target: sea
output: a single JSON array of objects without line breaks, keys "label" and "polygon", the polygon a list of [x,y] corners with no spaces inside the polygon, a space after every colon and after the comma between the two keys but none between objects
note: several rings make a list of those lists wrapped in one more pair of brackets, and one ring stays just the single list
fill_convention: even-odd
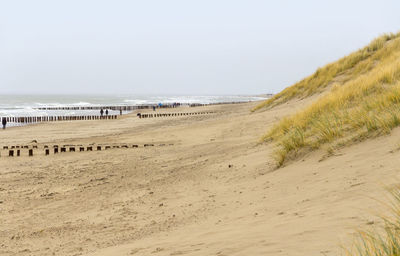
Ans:
[{"label": "sea", "polygon": [[[166,96],[144,95],[0,95],[0,117],[14,117],[37,116],[63,116],[86,115],[98,115],[99,110],[42,110],[38,108],[51,107],[69,107],[92,106],[126,106],[172,103],[181,103],[185,104],[192,103],[208,104],[212,103],[235,102],[242,102],[262,100],[266,98],[260,96],[238,95],[194,96],[176,96],[170,95]],[[108,114],[119,114],[119,111],[114,111],[110,110]]]}]

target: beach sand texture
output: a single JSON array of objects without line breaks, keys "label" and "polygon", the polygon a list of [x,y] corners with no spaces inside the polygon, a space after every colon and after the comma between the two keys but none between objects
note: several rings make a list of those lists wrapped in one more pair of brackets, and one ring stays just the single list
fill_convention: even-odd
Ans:
[{"label": "beach sand texture", "polygon": [[[377,215],[383,207],[379,200],[385,201],[385,186],[392,186],[399,183],[400,152],[398,148],[400,129],[395,129],[392,134],[363,142],[343,149],[328,158],[325,151],[317,151],[277,169],[271,155],[273,145],[260,142],[260,138],[273,123],[308,103],[312,100],[290,102],[266,111],[251,113],[250,109],[259,103],[224,105],[188,109],[192,111],[209,110],[217,112],[209,115],[146,119],[138,119],[135,112],[118,120],[61,122],[47,123],[9,129],[0,132],[1,145],[27,145],[35,139],[40,147],[31,158],[24,150],[21,157],[8,157],[6,150],[1,150],[0,165],[0,255],[226,255],[338,255],[341,245],[347,246],[352,240],[356,228],[363,228],[381,224]],[[140,148],[115,148],[108,150],[44,155],[43,145],[81,144],[86,146],[93,143],[102,145],[139,144]],[[142,147],[149,142],[155,147]],[[175,111],[189,111],[184,108]]]}]

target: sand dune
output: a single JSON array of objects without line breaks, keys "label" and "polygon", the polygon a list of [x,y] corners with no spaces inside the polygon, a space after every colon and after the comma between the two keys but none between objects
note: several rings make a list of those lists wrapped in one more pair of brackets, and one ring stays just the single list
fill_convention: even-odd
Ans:
[{"label": "sand dune", "polygon": [[[33,140],[37,140],[40,147],[46,144],[89,144],[154,143],[154,147],[125,148],[88,152],[75,152],[45,156],[42,150],[35,152],[35,156],[5,157],[6,151],[0,150],[0,255],[304,255],[338,255],[341,245],[349,245],[357,228],[380,224],[376,215],[382,204],[378,201],[384,198],[384,187],[398,183],[400,160],[397,140],[400,130],[394,130],[391,135],[367,141],[341,150],[329,157],[322,151],[311,153],[279,169],[275,169],[275,161],[271,157],[272,145],[259,143],[260,137],[274,122],[308,102],[290,102],[267,111],[249,113],[257,103],[205,107],[217,113],[211,115],[149,119],[138,119],[134,113],[119,120],[48,123],[10,129],[0,132],[1,145],[29,144]],[[183,108],[176,111],[189,111]]]}]

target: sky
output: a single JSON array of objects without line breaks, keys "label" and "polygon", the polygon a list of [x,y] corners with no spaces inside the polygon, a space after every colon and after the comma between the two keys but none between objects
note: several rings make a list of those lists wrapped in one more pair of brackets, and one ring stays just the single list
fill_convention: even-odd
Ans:
[{"label": "sky", "polygon": [[263,0],[129,0],[0,0],[0,94],[155,94],[210,95],[275,93],[311,74],[318,68],[363,47],[376,37],[384,33],[400,31],[400,0],[338,0],[332,1],[310,0]]}]

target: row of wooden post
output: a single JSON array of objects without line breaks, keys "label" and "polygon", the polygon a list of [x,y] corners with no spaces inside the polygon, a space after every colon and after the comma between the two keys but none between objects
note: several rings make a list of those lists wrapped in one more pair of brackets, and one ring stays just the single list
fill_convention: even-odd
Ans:
[{"label": "row of wooden post", "polygon": [[183,116],[198,115],[211,114],[215,112],[179,112],[177,113],[159,113],[149,114],[145,113],[141,114],[137,114],[139,118],[147,118],[164,117],[179,116]]},{"label": "row of wooden post", "polygon": [[[21,157],[21,149],[10,149],[8,153],[9,158],[10,157],[14,157],[14,152],[15,154],[15,156],[19,157],[20,155]],[[33,156],[33,149],[28,149],[28,156]]]},{"label": "row of wooden post", "polygon": [[160,108],[174,108],[182,106],[190,106],[190,104],[172,103],[170,104],[164,104],[160,106],[156,104],[142,105],[135,105],[129,106],[125,105],[117,106],[76,106],[54,107],[43,107],[37,108],[35,109],[42,110],[102,110],[100,109],[107,110],[105,109],[116,111],[130,111],[144,109],[152,109],[153,107]]},{"label": "row of wooden post", "polygon": [[[109,115],[105,116],[94,115],[90,116],[42,116],[20,117],[5,117],[8,123],[32,123],[45,122],[64,121],[87,120],[100,120],[117,119],[119,115]],[[175,116],[187,116],[191,115],[210,114],[214,112],[181,112],[179,113],[170,113],[140,114],[137,115],[141,118],[164,117]],[[0,117],[1,121],[3,117]]]},{"label": "row of wooden post", "polygon": [[235,104],[246,103],[250,101],[237,101],[235,102],[227,102],[209,103],[205,104],[197,103],[163,103],[161,106],[157,104],[138,105],[134,105],[128,106],[129,105],[111,106],[75,106],[53,107],[44,107],[36,108],[34,109],[43,110],[94,110],[107,109],[117,111],[121,110],[126,111],[131,111],[141,109],[152,109],[153,107],[160,108],[174,108],[183,106],[194,107],[198,107],[215,105],[226,104]]},{"label": "row of wooden post", "polygon": [[[55,154],[67,152],[67,148],[69,152],[74,152],[78,150],[80,151],[78,152],[89,151],[93,151],[95,150],[100,151],[103,149],[107,150],[113,148],[137,148],[140,146],[136,144],[130,145],[125,144],[121,145],[109,145],[103,146],[99,145],[95,146],[67,146],[59,147],[58,145],[54,145],[53,148],[53,153]],[[11,145],[10,150],[8,146],[3,146],[3,149],[9,149],[8,153],[8,157],[21,156],[21,149],[28,149],[28,156],[33,156],[33,149],[38,148],[35,144],[31,149],[27,146],[12,146]],[[44,147],[45,155],[50,155],[50,150],[49,146],[45,145]],[[154,144],[144,144],[144,147],[149,147],[154,146]],[[166,144],[159,144],[163,146]]]},{"label": "row of wooden post", "polygon": [[[98,116],[100,115],[92,115],[90,116],[42,116],[20,117],[5,117],[7,121],[7,122],[16,123],[32,123],[43,122],[64,121],[87,120],[100,120],[117,119],[118,116],[116,115]],[[0,117],[0,121],[4,118]]]}]

